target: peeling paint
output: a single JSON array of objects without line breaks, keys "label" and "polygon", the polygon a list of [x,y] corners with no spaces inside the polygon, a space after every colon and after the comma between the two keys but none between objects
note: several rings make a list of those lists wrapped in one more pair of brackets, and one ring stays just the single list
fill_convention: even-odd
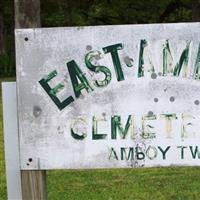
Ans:
[{"label": "peeling paint", "polygon": [[[200,166],[200,123],[200,108],[199,104],[200,88],[199,76],[200,72],[200,23],[182,23],[178,24],[128,25],[37,29],[20,30],[16,32],[17,89],[18,97],[20,148],[21,169],[91,168],[146,167],[180,165]],[[23,40],[27,37],[28,41]]]}]

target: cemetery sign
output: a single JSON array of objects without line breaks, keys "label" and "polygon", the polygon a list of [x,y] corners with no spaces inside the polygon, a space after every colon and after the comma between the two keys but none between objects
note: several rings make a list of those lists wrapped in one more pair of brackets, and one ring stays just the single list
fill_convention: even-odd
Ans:
[{"label": "cemetery sign", "polygon": [[36,29],[16,29],[17,84],[20,149],[21,169],[91,168],[148,167],[154,166],[185,165],[200,166],[200,23],[181,23],[178,24],[127,25]]}]

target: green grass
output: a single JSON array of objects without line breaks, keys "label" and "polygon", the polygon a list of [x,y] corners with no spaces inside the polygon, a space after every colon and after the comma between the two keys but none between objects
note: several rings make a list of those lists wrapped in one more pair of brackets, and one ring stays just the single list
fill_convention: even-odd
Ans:
[{"label": "green grass", "polygon": [[62,199],[93,200],[93,199],[98,200],[200,200],[200,168],[191,168],[169,168],[135,169],[126,169],[104,170],[84,170],[78,171],[74,170],[70,171],[53,171],[48,174],[48,179],[49,199],[56,200]]},{"label": "green grass", "polygon": [[7,199],[6,190],[6,180],[5,167],[4,150],[3,133],[3,118],[2,107],[2,103],[1,86],[1,82],[4,81],[10,81],[15,79],[11,78],[1,78],[0,81],[0,200],[3,199],[1,200]]},{"label": "green grass", "polygon": [[[182,167],[180,168],[162,168],[130,169],[96,170],[58,170],[48,171],[48,195],[50,200],[63,200],[67,199],[74,200],[200,200],[200,168],[196,167]],[[0,200],[6,199],[6,183],[4,161],[3,134],[2,113],[2,101],[0,97]]]}]

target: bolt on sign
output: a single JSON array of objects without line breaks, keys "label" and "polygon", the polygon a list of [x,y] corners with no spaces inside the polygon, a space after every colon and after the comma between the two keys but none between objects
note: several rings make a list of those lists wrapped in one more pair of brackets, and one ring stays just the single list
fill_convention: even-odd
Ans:
[{"label": "bolt on sign", "polygon": [[131,167],[144,167],[179,165],[200,166],[200,23],[182,23],[178,24],[126,25],[62,28],[30,29],[16,29],[17,77],[18,109],[20,145],[20,160],[22,169],[48,169],[71,168],[108,168]]}]

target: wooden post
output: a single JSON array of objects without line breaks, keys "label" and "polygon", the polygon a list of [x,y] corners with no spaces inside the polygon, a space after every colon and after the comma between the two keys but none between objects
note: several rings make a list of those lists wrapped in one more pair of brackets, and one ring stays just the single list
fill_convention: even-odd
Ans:
[{"label": "wooden post", "polygon": [[15,0],[15,28],[36,28],[41,26],[40,19],[40,0]]},{"label": "wooden post", "polygon": [[[22,190],[22,199],[25,200],[47,200],[47,188],[46,175],[46,171],[44,170],[21,170]],[[33,28],[40,27],[40,0],[15,0],[15,28]]]},{"label": "wooden post", "polygon": [[23,170],[21,171],[22,183],[22,196],[23,200],[46,200],[47,198],[47,192],[46,175],[46,171],[42,170]]}]

